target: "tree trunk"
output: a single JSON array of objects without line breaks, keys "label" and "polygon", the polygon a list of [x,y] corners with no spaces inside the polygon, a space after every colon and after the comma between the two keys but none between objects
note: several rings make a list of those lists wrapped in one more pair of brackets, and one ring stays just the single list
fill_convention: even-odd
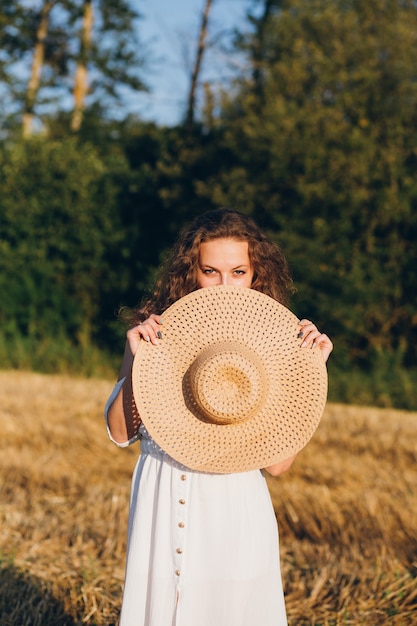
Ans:
[{"label": "tree trunk", "polygon": [[264,98],[263,70],[264,52],[264,44],[265,28],[271,13],[271,10],[274,4],[274,0],[264,0],[264,5],[263,12],[257,22],[257,33],[254,41],[253,56],[253,79],[254,89],[260,103],[263,104]]},{"label": "tree trunk", "polygon": [[82,124],[84,112],[86,96],[88,92],[88,71],[87,66],[91,44],[93,24],[94,20],[92,0],[85,0],[84,5],[82,31],[80,46],[80,52],[75,75],[73,96],[74,98],[74,107],[71,124],[71,130],[77,133],[80,129]]},{"label": "tree trunk", "polygon": [[195,117],[195,107],[196,91],[203,57],[206,47],[206,42],[208,22],[210,12],[213,0],[206,0],[202,16],[195,64],[192,72],[190,89],[189,93],[186,120],[186,125],[189,129],[193,126]]},{"label": "tree trunk", "polygon": [[36,33],[36,37],[30,78],[27,87],[24,109],[22,119],[22,127],[23,137],[27,138],[32,135],[33,125],[34,108],[39,87],[41,74],[45,53],[45,42],[48,30],[49,18],[49,14],[55,3],[55,2],[45,1],[42,6],[39,16],[39,21]]}]

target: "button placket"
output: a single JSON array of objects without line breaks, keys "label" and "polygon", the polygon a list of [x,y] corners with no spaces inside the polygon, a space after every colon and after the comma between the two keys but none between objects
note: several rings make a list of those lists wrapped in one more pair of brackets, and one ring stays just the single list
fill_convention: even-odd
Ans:
[{"label": "button placket", "polygon": [[176,528],[174,534],[175,539],[174,550],[174,559],[175,575],[179,581],[182,572],[184,548],[186,533],[188,507],[187,506],[187,502],[189,482],[189,476],[183,472],[179,472],[176,482],[175,496],[176,500],[175,505],[175,512]]}]

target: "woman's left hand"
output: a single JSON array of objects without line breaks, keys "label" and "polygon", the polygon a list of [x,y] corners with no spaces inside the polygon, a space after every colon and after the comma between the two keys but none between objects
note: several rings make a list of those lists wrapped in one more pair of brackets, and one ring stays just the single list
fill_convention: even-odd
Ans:
[{"label": "woman's left hand", "polygon": [[299,338],[301,339],[301,348],[313,348],[317,346],[320,349],[324,359],[326,362],[333,349],[333,343],[327,335],[320,332],[317,328],[310,320],[303,319],[299,322],[300,328]]}]

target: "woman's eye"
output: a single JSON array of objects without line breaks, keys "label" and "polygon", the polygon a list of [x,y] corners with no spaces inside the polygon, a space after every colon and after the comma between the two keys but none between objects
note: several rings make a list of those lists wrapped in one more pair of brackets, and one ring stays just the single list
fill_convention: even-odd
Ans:
[{"label": "woman's eye", "polygon": [[214,270],[212,269],[204,269],[203,272],[203,274],[207,274],[210,275],[214,273]]},{"label": "woman's eye", "polygon": [[245,274],[245,271],[243,270],[235,270],[235,274],[236,274],[240,276]]}]

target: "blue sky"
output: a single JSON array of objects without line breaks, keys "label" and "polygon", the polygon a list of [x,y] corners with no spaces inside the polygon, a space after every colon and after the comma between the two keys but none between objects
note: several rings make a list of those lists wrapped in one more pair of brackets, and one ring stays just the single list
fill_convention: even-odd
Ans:
[{"label": "blue sky", "polygon": [[[145,3],[135,4],[144,17],[139,23],[139,35],[141,42],[145,41],[151,53],[153,60],[144,74],[145,80],[151,90],[150,94],[141,94],[136,97],[132,110],[145,120],[152,120],[160,124],[172,125],[177,123],[182,119],[185,110],[192,64],[195,58],[197,38],[205,0],[150,0]],[[248,7],[254,4],[249,0],[213,0],[209,28],[209,39],[226,43],[233,27],[243,27]],[[213,45],[204,58],[202,77],[215,85],[223,83],[231,74],[232,70],[230,66],[231,60],[221,49],[220,45]],[[234,64],[239,61],[235,57]]]}]

